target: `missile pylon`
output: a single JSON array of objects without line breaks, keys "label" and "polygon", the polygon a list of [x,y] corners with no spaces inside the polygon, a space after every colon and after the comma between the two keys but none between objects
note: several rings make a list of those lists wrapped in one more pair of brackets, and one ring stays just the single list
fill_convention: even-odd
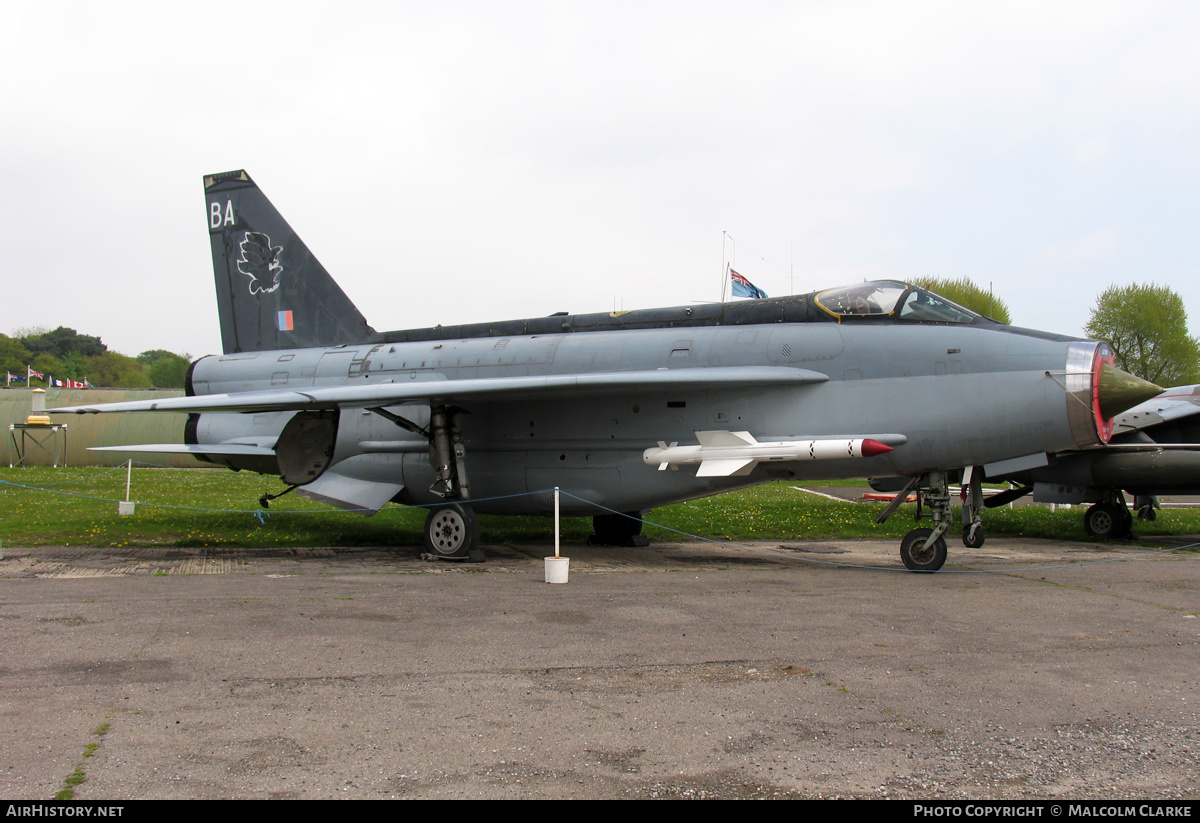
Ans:
[{"label": "missile pylon", "polygon": [[676,443],[668,444],[662,441],[643,452],[643,461],[648,465],[657,465],[660,471],[685,465],[699,464],[697,477],[747,476],[761,462],[776,462],[858,458],[871,457],[893,451],[892,447],[874,439],[849,437],[844,438],[759,442],[749,432],[711,431],[696,431],[699,446],[680,446]]}]

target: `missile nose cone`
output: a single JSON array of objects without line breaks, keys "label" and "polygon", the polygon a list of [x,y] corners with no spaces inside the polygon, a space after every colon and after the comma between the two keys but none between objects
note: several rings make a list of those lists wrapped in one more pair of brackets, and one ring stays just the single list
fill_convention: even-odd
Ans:
[{"label": "missile nose cone", "polygon": [[876,440],[867,438],[863,440],[861,452],[864,457],[871,457],[893,451],[893,447]]},{"label": "missile nose cone", "polygon": [[1101,415],[1107,420],[1111,419],[1122,412],[1156,396],[1162,392],[1163,388],[1106,363],[1101,368],[1098,387],[1098,399]]}]

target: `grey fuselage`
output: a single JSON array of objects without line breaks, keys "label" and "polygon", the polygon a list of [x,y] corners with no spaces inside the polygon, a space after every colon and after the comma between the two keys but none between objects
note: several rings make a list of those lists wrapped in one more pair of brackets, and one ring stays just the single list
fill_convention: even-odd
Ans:
[{"label": "grey fuselage", "polygon": [[[478,512],[545,513],[551,510],[549,490],[556,486],[585,501],[620,511],[637,511],[769,480],[906,475],[989,463],[1095,444],[1095,433],[1082,430],[1078,406],[1099,344],[1009,327],[979,317],[971,324],[908,322],[887,318],[820,318],[803,296],[758,302],[809,313],[803,320],[714,324],[703,321],[704,307],[671,309],[680,322],[658,319],[651,328],[639,328],[637,315],[589,324],[587,314],[487,326],[385,333],[359,345],[239,353],[201,358],[192,367],[188,389],[194,395],[463,379],[711,367],[780,366],[821,372],[827,382],[753,390],[721,388],[680,390],[658,387],[524,401],[517,399],[460,403],[456,415],[469,472],[470,503]],[[705,430],[747,431],[762,441],[847,436],[880,438],[895,450],[869,458],[762,464],[745,477],[697,477],[692,469],[660,471],[642,462],[642,451],[660,442],[690,444]],[[400,503],[437,503],[429,488],[436,478],[426,439],[365,408],[340,410],[330,465],[357,479],[404,486],[393,498]],[[189,421],[188,443],[242,443],[272,448],[294,412],[200,413]],[[271,458],[223,456],[210,459],[233,468],[279,473]],[[388,408],[421,427],[430,424],[428,402]],[[566,500],[565,514],[593,514],[594,507]]]}]

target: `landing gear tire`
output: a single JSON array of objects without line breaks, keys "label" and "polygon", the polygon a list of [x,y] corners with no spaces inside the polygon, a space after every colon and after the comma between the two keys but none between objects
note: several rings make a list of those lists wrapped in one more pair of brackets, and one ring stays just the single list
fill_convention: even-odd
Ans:
[{"label": "landing gear tire", "polygon": [[1138,510],[1137,518],[1146,521],[1155,521],[1157,516],[1157,511],[1152,505],[1148,504]]},{"label": "landing gear tire", "polygon": [[648,541],[641,537],[643,522],[639,512],[630,512],[622,514],[597,515],[593,517],[593,533],[587,541],[592,545],[625,546],[641,546],[648,545]]},{"label": "landing gear tire", "polygon": [[985,541],[985,536],[982,528],[982,524],[973,524],[963,527],[962,541],[965,546],[969,548],[981,548]]},{"label": "landing gear tire", "polygon": [[1119,539],[1128,536],[1131,532],[1132,516],[1126,507],[1111,503],[1099,503],[1090,507],[1084,515],[1084,526],[1086,531],[1090,536],[1100,539]]},{"label": "landing gear tire", "polygon": [[465,558],[478,544],[479,531],[477,518],[470,508],[456,504],[431,508],[424,526],[424,540],[426,548],[429,553],[442,558]]},{"label": "landing gear tire", "polygon": [[943,538],[939,537],[929,549],[924,548],[925,543],[934,530],[927,528],[919,528],[913,530],[902,540],[900,553],[902,561],[905,567],[911,571],[925,573],[936,572],[942,567],[947,557],[947,547]]}]

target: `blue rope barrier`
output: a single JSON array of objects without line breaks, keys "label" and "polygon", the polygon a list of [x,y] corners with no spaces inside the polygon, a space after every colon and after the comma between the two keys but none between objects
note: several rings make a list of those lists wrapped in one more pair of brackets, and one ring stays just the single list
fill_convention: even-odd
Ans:
[{"label": "blue rope barrier", "polygon": [[[838,562],[797,556],[749,546],[717,538],[709,538],[688,533],[672,527],[648,521],[643,518],[642,522],[647,525],[703,542],[735,548],[743,551],[816,565],[877,571],[912,573],[908,568],[886,566],[874,566]],[[1077,567],[1130,560],[1170,553],[1200,546],[1199,542],[1182,546],[1165,548],[1124,557],[1072,563],[1013,568],[998,570],[963,569],[940,569],[936,574],[1006,574],[1017,572]],[[618,514],[630,519],[636,519],[625,513],[595,503],[560,490],[561,494],[612,514]]]},{"label": "blue rope barrier", "polygon": [[[644,524],[689,539],[780,559],[831,567],[875,571],[912,573],[908,569],[891,566],[875,566],[809,558],[751,546],[725,539],[705,537],[641,518],[635,518],[630,515],[561,490],[560,494],[600,511],[632,519],[641,519]],[[390,506],[379,510],[363,508],[356,509],[280,510],[265,512],[261,509],[242,510],[236,509],[217,509],[138,501],[132,501],[140,506],[189,511],[225,514],[253,514],[262,526],[270,514],[283,515],[325,515],[329,514],[377,512],[439,507],[446,503],[415,504],[404,506]],[[941,569],[936,574],[1006,574],[1064,568],[1071,568],[1132,560],[1172,553],[1200,546],[1199,542],[1175,547],[1165,547],[1124,557],[1079,562],[989,570],[973,569]],[[124,501],[17,483],[0,479],[0,485],[108,503]],[[553,495],[554,488],[535,491],[453,501],[467,505],[523,497]],[[63,483],[69,483],[98,478],[122,469],[123,465],[85,478]],[[164,468],[181,471],[209,471],[208,469]]]}]

